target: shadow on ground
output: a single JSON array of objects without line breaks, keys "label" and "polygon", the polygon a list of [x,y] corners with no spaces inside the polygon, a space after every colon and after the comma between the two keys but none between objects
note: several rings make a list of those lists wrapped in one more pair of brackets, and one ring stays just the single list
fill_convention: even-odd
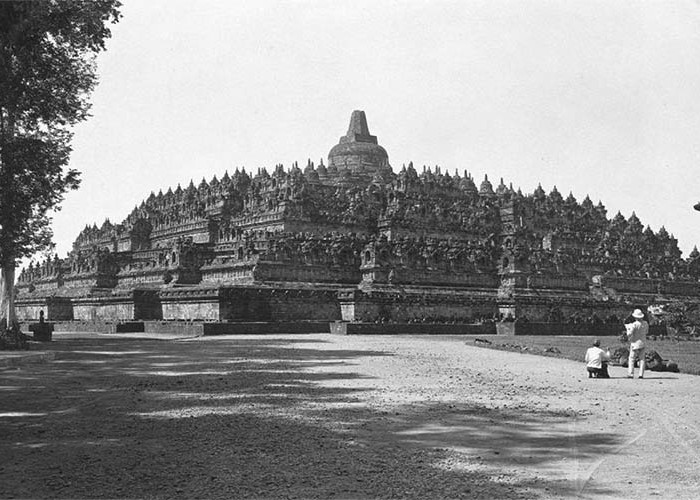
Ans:
[{"label": "shadow on ground", "polygon": [[394,498],[533,498],[574,491],[575,486],[514,472],[526,464],[546,467],[570,455],[573,444],[582,460],[598,456],[618,446],[620,438],[611,434],[573,435],[555,430],[574,416],[545,412],[511,414],[478,406],[432,403],[386,408],[370,407],[363,399],[364,388],[323,387],[320,382],[364,377],[333,370],[360,357],[383,357],[386,353],[368,350],[319,350],[309,346],[319,340],[258,338],[192,342],[168,342],[145,340],[76,340],[51,343],[57,354],[55,363],[0,371],[0,476],[0,497],[101,498]]}]

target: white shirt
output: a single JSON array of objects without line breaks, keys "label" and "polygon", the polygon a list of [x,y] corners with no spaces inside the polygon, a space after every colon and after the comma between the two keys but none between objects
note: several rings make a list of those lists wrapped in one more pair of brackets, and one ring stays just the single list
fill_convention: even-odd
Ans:
[{"label": "white shirt", "polygon": [[610,359],[610,353],[602,350],[601,348],[595,346],[590,348],[586,352],[585,360],[587,364],[587,367],[602,369],[602,362]]},{"label": "white shirt", "polygon": [[631,349],[636,350],[645,347],[645,343],[649,328],[648,323],[645,321],[639,319],[634,322],[626,325],[627,335],[628,339],[631,343]]}]

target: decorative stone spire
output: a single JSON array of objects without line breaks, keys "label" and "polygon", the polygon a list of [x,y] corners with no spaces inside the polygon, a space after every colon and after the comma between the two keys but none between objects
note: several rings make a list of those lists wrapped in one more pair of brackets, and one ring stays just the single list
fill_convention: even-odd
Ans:
[{"label": "decorative stone spire", "polygon": [[465,172],[464,176],[460,182],[460,187],[464,192],[477,195],[478,191],[474,182],[472,178]]},{"label": "decorative stone spire", "polygon": [[501,196],[505,195],[508,191],[508,189],[504,183],[504,181],[502,177],[501,176],[500,181],[500,182],[496,190],[496,194],[500,196]]},{"label": "decorative stone spire", "polygon": [[370,135],[367,123],[365,112],[360,110],[354,110],[352,113],[348,130],[345,136],[340,138],[340,144],[352,142],[363,142],[377,144],[377,137]]},{"label": "decorative stone spire", "polygon": [[321,176],[325,177],[327,174],[327,169],[323,162],[323,159],[321,159],[319,164],[317,170],[318,175]]},{"label": "decorative stone spire", "polygon": [[494,194],[493,187],[491,183],[488,179],[488,175],[485,175],[484,180],[481,184],[480,187],[479,193],[482,195],[490,195]]},{"label": "decorative stone spire", "polygon": [[546,196],[541,184],[538,184],[538,185],[534,192],[533,193],[534,198],[539,199],[541,199],[545,197]]}]

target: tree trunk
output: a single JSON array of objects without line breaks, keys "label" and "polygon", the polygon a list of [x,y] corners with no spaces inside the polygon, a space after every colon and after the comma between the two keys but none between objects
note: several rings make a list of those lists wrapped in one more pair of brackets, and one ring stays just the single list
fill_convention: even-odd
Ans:
[{"label": "tree trunk", "polygon": [[[0,329],[2,329],[5,324],[5,319],[6,314],[5,305],[4,294],[0,292]],[[4,290],[4,274],[1,267],[0,270],[0,290]]]},{"label": "tree trunk", "polygon": [[[12,323],[15,319],[14,296],[15,266],[14,259],[7,259],[6,263],[0,265],[0,327],[4,320],[8,328],[12,327]],[[0,172],[5,174],[3,177],[3,186],[11,196],[13,187],[13,178],[7,170],[11,167],[4,160],[2,153],[5,147],[11,140],[14,136],[15,130],[15,111],[13,107],[0,109]],[[5,256],[9,253],[10,248],[3,248]],[[9,230],[6,226],[5,231]]]},{"label": "tree trunk", "polygon": [[0,313],[0,318],[5,318],[7,322],[8,327],[12,325],[16,318],[15,314],[14,297],[15,265],[13,263],[4,265],[0,277],[0,302],[1,306]]}]

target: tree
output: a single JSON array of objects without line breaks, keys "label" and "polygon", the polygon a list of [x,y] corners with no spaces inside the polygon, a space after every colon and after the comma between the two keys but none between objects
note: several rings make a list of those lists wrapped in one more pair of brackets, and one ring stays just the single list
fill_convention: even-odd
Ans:
[{"label": "tree", "polygon": [[88,99],[97,82],[95,59],[97,54],[105,49],[105,40],[111,36],[110,25],[119,21],[119,0],[34,0],[34,1],[0,1],[0,317],[11,323],[14,319],[14,291],[15,269],[20,259],[52,248],[51,212],[59,209],[65,193],[79,186],[79,172],[68,167],[72,127],[87,118],[90,105]]},{"label": "tree", "polygon": [[658,316],[661,321],[671,329],[671,334],[675,337],[682,335],[694,334],[698,325],[700,325],[700,309],[697,303],[689,303],[678,300],[674,300],[663,305]]}]

